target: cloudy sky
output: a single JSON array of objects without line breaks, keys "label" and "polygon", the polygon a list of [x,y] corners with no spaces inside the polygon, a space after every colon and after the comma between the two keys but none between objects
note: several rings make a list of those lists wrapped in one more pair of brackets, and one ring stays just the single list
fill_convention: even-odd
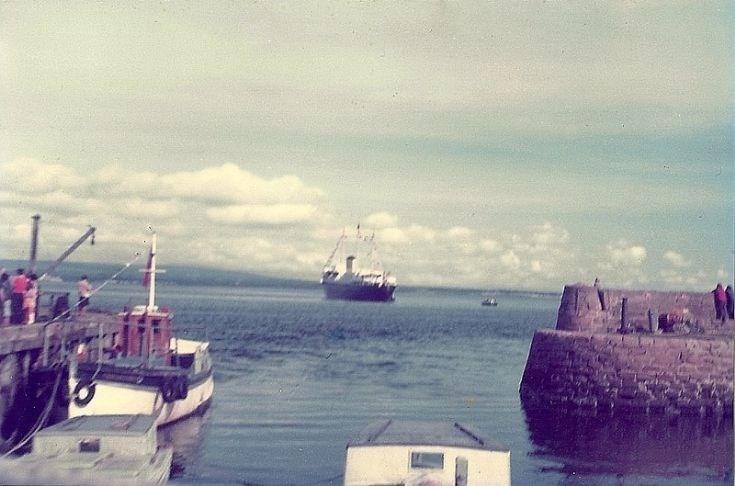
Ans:
[{"label": "cloudy sky", "polygon": [[733,9],[732,2],[363,2],[0,2],[0,258],[27,259],[32,214],[42,214],[40,259],[54,259],[92,224],[98,228],[97,245],[81,247],[71,260],[122,262],[144,247],[149,226],[158,231],[161,260],[316,280],[343,227],[375,232],[383,262],[398,277],[398,284],[558,290],[566,283],[599,279],[607,286],[709,290],[718,281],[732,281],[734,252]]}]

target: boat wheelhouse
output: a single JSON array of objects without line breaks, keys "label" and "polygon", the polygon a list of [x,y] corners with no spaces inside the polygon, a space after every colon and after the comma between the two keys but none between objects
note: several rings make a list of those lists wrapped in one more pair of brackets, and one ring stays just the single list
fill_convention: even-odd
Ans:
[{"label": "boat wheelhouse", "polygon": [[482,437],[474,431],[456,422],[387,421],[374,422],[361,431],[347,446],[344,479],[344,486],[402,485],[407,486],[503,486],[510,485],[510,451],[506,447]]}]

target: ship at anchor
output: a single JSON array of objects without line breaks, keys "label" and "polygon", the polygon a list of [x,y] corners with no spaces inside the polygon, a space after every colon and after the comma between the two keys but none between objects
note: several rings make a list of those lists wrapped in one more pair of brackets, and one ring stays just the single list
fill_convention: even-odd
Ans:
[{"label": "ship at anchor", "polygon": [[384,270],[378,256],[374,233],[370,236],[363,236],[358,225],[355,237],[350,238],[343,233],[339,239],[335,248],[325,264],[322,272],[321,281],[327,299],[333,299],[378,302],[391,302],[395,299],[394,294],[397,285],[395,277]]}]

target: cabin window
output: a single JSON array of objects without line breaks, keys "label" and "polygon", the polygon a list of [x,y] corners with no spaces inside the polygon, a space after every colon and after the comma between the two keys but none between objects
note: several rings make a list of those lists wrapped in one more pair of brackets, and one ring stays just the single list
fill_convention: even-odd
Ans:
[{"label": "cabin window", "polygon": [[84,439],[80,440],[79,445],[79,453],[96,453],[100,452],[100,441],[99,437],[94,439]]},{"label": "cabin window", "polygon": [[415,452],[411,452],[411,468],[434,469],[443,469],[444,465],[444,453]]},{"label": "cabin window", "polygon": [[160,328],[161,320],[159,319],[155,319],[153,320],[152,321],[153,334],[157,334],[160,332]]}]

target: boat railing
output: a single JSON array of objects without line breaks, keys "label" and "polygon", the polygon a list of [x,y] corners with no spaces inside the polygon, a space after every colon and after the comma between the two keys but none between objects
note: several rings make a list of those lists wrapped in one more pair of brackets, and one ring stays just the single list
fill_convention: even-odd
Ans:
[{"label": "boat railing", "polygon": [[[69,355],[68,328],[64,323],[57,320],[52,320],[43,324],[43,340],[41,358],[42,367],[48,367],[50,363],[50,357],[53,339],[58,337],[59,343],[59,359],[65,363]],[[105,333],[105,323],[89,323],[90,326],[97,326],[97,362],[101,362],[105,351],[104,343]],[[53,324],[59,324],[55,327],[52,327]],[[60,329],[60,334],[55,331]]]}]

